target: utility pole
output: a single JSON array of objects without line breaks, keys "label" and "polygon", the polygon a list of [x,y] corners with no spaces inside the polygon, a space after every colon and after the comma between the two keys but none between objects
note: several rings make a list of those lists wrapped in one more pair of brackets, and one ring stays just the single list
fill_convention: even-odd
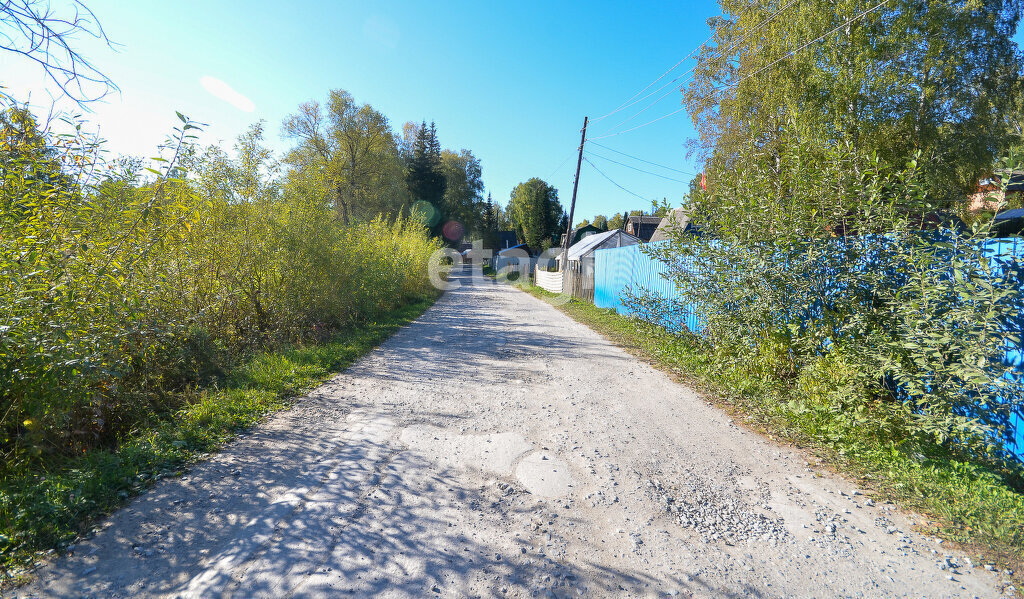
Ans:
[{"label": "utility pole", "polygon": [[562,249],[561,269],[562,271],[562,290],[564,294],[567,280],[568,265],[567,254],[573,226],[574,213],[579,179],[588,122],[588,117],[584,117],[580,146],[572,195],[568,222]]}]

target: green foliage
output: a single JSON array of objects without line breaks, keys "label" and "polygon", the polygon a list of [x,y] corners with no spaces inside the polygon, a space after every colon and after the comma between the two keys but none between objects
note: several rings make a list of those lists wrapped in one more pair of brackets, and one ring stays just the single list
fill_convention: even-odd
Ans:
[{"label": "green foliage", "polygon": [[[482,197],[483,187],[481,163],[469,150],[464,149],[459,152],[447,150],[441,151],[441,169],[446,182],[442,207],[447,222],[454,221],[455,225],[449,225],[448,231],[442,233],[446,241],[455,243],[471,234],[482,235],[487,228],[488,208]],[[495,218],[492,213],[489,218]]]},{"label": "green foliage", "polygon": [[316,197],[323,201],[333,203],[338,218],[346,225],[351,220],[371,219],[381,214],[396,215],[408,204],[401,163],[395,138],[387,118],[367,104],[357,105],[351,95],[343,90],[331,90],[325,109],[316,101],[301,104],[296,113],[286,118],[283,124],[284,134],[298,143],[285,160],[292,168],[289,173],[290,185],[303,195]]},{"label": "green foliage", "polygon": [[508,210],[513,226],[519,239],[532,249],[543,250],[551,247],[554,237],[564,231],[559,228],[559,222],[564,212],[558,198],[557,190],[538,178],[532,178],[516,186],[512,192]]},{"label": "green foliage", "polygon": [[[1020,14],[1020,3],[1015,0],[944,0],[932,2],[856,0],[787,3],[720,0],[723,16],[709,19],[714,41],[703,47],[692,81],[685,90],[684,102],[701,136],[697,148],[715,169],[729,170],[738,163],[760,158],[770,168],[776,155],[784,153],[794,115],[801,131],[819,147],[850,145],[861,156],[875,155],[892,164],[905,164],[918,152],[923,158],[920,178],[937,204],[947,209],[960,203],[1012,141],[1015,132],[1004,116],[1011,113],[1020,87],[1021,58],[1013,40]],[[749,151],[754,145],[762,158]]]},{"label": "green foliage", "polygon": [[846,415],[870,409],[880,421],[899,420],[901,434],[925,436],[981,459],[999,459],[1011,414],[1021,411],[1022,383],[1000,362],[1005,348],[1020,341],[1003,324],[1019,312],[1020,300],[1016,287],[1006,284],[983,250],[984,226],[971,233],[949,229],[935,212],[916,162],[899,171],[841,150],[822,151],[810,144],[793,143],[780,155],[776,168],[763,168],[758,160],[742,164],[729,174],[722,173],[708,192],[693,197],[689,206],[696,222],[714,239],[675,231],[670,244],[652,251],[669,265],[681,260],[692,266],[672,271],[683,302],[695,306],[704,324],[703,336],[715,347],[749,347],[753,356],[774,355],[777,377],[798,376],[823,356],[839,356],[853,367],[846,373],[859,391],[843,401]]},{"label": "green foliage", "polygon": [[[875,489],[875,500],[892,499],[928,517],[928,522],[918,522],[922,531],[960,542],[989,562],[1019,571],[1024,559],[1024,494],[1020,493],[1023,471],[1019,465],[979,465],[954,454],[928,439],[914,439],[898,428],[902,417],[880,418],[877,410],[900,411],[900,407],[881,401],[865,406],[859,363],[837,352],[811,359],[796,376],[783,374],[789,370],[785,347],[771,344],[754,351],[747,345],[712,344],[697,335],[671,333],[660,327],[574,299],[557,307],[626,349],[695,385],[742,421],[770,436],[809,446],[847,474],[860,477],[865,486]],[[551,299],[558,297],[534,286],[522,287],[540,298]]]},{"label": "green foliage", "polygon": [[447,183],[442,164],[441,150],[434,123],[428,128],[425,122],[417,129],[411,156],[406,171],[406,180],[413,202],[413,208],[422,215],[435,234],[441,235],[445,223],[444,202]]},{"label": "green foliage", "polygon": [[428,299],[407,305],[381,318],[339,332],[324,342],[299,345],[257,355],[225,376],[222,388],[181,393],[181,407],[145,424],[124,439],[116,449],[97,449],[50,464],[45,472],[29,470],[6,471],[0,482],[0,563],[9,574],[33,560],[35,552],[67,544],[98,518],[120,506],[127,498],[142,491],[161,478],[177,474],[183,467],[217,448],[236,434],[256,424],[268,413],[286,406],[290,398],[310,389],[346,367],[404,325],[417,318],[433,301]]},{"label": "green foliage", "polygon": [[[195,431],[184,441],[205,447],[242,421],[277,404],[247,389],[270,390],[273,398],[296,392],[325,374],[320,357],[309,357],[309,367],[295,364],[295,354],[250,359],[255,354],[290,344],[315,342],[394,313],[403,306],[435,295],[427,267],[439,245],[418,221],[380,217],[345,226],[335,218],[336,206],[314,190],[280,182],[277,163],[263,146],[260,124],[239,139],[234,158],[215,147],[199,153],[191,144],[196,125],[184,117],[152,169],[140,170],[135,162],[103,163],[102,148],[76,126],[68,136],[42,134],[27,111],[11,107],[0,122],[0,455],[0,480],[6,485],[0,499],[0,533],[16,547],[38,548],[58,536],[66,536],[76,514],[103,512],[117,496],[71,508],[55,495],[48,500],[60,509],[33,504],[41,499],[22,488],[49,471],[56,486],[41,486],[48,493],[63,492],[61,473],[76,463],[116,489],[129,490],[136,481],[105,478],[123,476],[117,461],[124,458],[129,469],[142,441],[195,416]],[[69,483],[103,494],[78,471],[68,473]],[[208,388],[239,388],[206,407]],[[182,452],[162,444],[170,459]],[[38,507],[52,512],[20,512]]]}]

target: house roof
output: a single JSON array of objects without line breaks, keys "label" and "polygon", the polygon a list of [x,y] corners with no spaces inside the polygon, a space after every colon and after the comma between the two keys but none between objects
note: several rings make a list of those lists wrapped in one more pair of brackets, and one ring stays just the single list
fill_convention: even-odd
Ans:
[{"label": "house roof", "polygon": [[[587,236],[569,248],[568,253],[568,260],[571,261],[579,260],[592,252],[607,241],[610,241],[617,236],[621,236],[618,240],[618,246],[625,245],[632,245],[642,241],[637,237],[619,229],[608,231]],[[628,243],[621,243],[624,241]]]},{"label": "house roof", "polygon": [[518,244],[518,240],[515,231],[499,231],[497,234],[497,243],[498,247],[495,249],[504,249],[509,248]]},{"label": "house roof", "polygon": [[651,215],[632,215],[627,217],[627,222],[633,222],[643,224],[654,224],[656,225],[660,223],[662,219],[662,217]]},{"label": "house roof", "polygon": [[649,241],[656,230],[662,219],[660,217],[649,215],[636,215],[627,217],[624,229],[644,241]]},{"label": "house roof", "polygon": [[518,249],[526,251],[529,253],[529,248],[524,244],[519,244],[517,245],[502,249],[497,252],[497,255],[501,255],[512,250]]},{"label": "house roof", "polygon": [[993,221],[1000,221],[1020,218],[1024,218],[1024,208],[1014,209],[1008,210],[1001,212],[994,217]]},{"label": "house roof", "polygon": [[988,180],[992,186],[998,188],[1002,186],[1002,176],[1008,176],[1006,192],[1017,192],[1024,191],[1024,171],[1000,169],[996,171],[995,176]]},{"label": "house roof", "polygon": [[661,241],[669,238],[671,232],[676,229],[687,231],[692,229],[688,212],[683,208],[676,208],[666,217],[662,219],[657,228],[650,239],[650,242]]}]

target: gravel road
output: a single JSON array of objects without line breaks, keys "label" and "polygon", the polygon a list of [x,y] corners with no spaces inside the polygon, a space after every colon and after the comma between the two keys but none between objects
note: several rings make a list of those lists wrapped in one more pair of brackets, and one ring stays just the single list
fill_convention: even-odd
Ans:
[{"label": "gravel road", "polygon": [[802,455],[737,426],[697,395],[531,295],[466,274],[432,309],[357,364],[183,476],[165,480],[107,520],[97,533],[37,572],[35,581],[11,593],[17,597],[338,597],[999,597],[1007,576],[972,564],[964,555],[911,531],[910,516],[859,493],[851,483],[809,467]]}]

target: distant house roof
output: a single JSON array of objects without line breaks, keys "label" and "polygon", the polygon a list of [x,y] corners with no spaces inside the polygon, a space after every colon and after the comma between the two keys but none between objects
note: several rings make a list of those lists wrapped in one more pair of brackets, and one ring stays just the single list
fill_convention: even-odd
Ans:
[{"label": "distant house roof", "polygon": [[621,247],[641,243],[641,240],[637,237],[619,229],[615,229],[585,237],[580,241],[569,248],[568,253],[568,259],[570,262],[580,260],[588,256],[595,250],[617,247]]},{"label": "distant house roof", "polygon": [[1002,177],[1007,176],[1009,177],[1006,190],[1008,192],[1019,192],[1024,191],[1024,171],[1019,171],[997,170],[995,174],[991,177],[983,180],[979,183],[979,190],[984,191],[997,191],[1001,189],[1002,183]]},{"label": "distant house roof", "polygon": [[525,251],[529,254],[529,248],[524,244],[520,244],[500,249],[497,253],[497,255],[503,255],[508,252],[512,250],[521,250]]},{"label": "distant house roof", "polygon": [[628,216],[624,229],[628,233],[637,237],[644,242],[649,241],[657,228],[661,222],[662,218],[660,217],[648,215],[637,215],[633,216]]},{"label": "distant house roof", "polygon": [[669,239],[671,233],[675,230],[681,230],[684,232],[696,230],[690,221],[690,217],[687,211],[683,208],[678,208],[673,210],[670,214],[662,219],[649,241],[654,242]]},{"label": "distant house roof", "polygon": [[[601,233],[606,230],[599,228],[592,224],[588,224],[583,226],[578,227],[573,231],[571,240],[569,244],[571,246],[579,242],[583,238],[595,234]],[[563,232],[559,238],[560,245],[565,241],[565,235]]]},{"label": "distant house roof", "polygon": [[496,250],[500,250],[513,247],[519,244],[515,231],[499,231],[497,234],[497,245]]}]

